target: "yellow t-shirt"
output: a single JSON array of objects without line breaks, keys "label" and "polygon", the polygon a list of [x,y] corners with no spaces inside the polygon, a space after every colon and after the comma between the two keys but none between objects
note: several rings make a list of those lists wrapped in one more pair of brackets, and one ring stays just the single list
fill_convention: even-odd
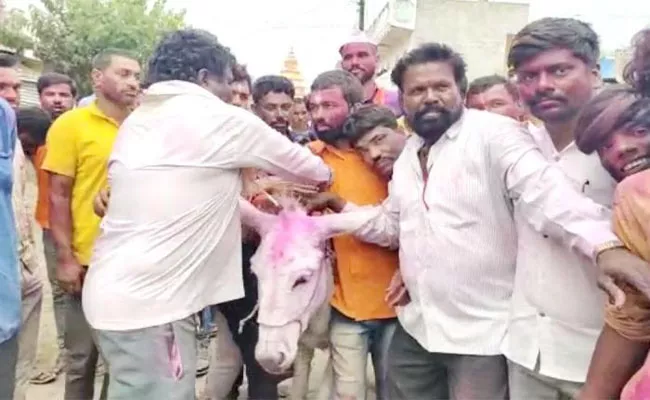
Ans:
[{"label": "yellow t-shirt", "polygon": [[94,102],[89,106],[75,109],[63,114],[52,124],[47,135],[47,152],[41,169],[57,174],[73,178],[71,205],[72,225],[72,246],[74,254],[80,264],[89,265],[94,242],[99,232],[100,218],[96,216],[93,210],[93,201],[98,192],[107,186],[107,164],[119,127],[118,123],[104,114]]}]

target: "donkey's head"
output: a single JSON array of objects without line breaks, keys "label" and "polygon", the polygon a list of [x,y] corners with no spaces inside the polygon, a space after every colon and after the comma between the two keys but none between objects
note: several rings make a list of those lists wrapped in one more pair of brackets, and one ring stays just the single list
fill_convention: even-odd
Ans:
[{"label": "donkey's head", "polygon": [[281,373],[291,366],[296,356],[299,338],[306,328],[309,320],[323,303],[329,301],[329,281],[331,272],[326,263],[325,241],[334,235],[346,232],[341,217],[337,215],[330,215],[315,217],[309,216],[296,200],[289,199],[281,199],[283,210],[277,215],[268,214],[258,210],[244,200],[239,203],[244,224],[253,227],[260,233],[261,239],[260,246],[251,260],[252,270],[258,278],[259,309],[258,313],[259,337],[255,352],[257,360],[264,369],[272,373]]}]

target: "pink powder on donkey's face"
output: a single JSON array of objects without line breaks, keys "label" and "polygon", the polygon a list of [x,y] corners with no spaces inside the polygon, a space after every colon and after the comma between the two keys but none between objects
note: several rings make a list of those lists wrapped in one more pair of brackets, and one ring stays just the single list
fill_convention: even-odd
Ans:
[{"label": "pink powder on donkey's face", "polygon": [[277,224],[269,234],[272,238],[269,257],[272,265],[280,265],[292,251],[295,253],[297,244],[302,243],[309,238],[316,238],[318,234],[318,226],[308,217],[304,211],[282,211],[279,215]]}]

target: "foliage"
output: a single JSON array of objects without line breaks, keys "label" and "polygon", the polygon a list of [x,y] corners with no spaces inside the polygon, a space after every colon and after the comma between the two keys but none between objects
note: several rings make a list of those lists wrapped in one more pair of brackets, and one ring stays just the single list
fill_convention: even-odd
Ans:
[{"label": "foliage", "polygon": [[29,19],[27,15],[20,10],[15,9],[6,11],[4,2],[0,2],[0,44],[7,47],[11,48],[19,53],[26,49],[33,47],[33,42],[28,33]]},{"label": "foliage", "polygon": [[91,92],[90,77],[92,57],[106,48],[117,48],[132,51],[139,56],[141,62],[146,61],[159,39],[167,32],[184,26],[184,11],[176,12],[166,10],[166,0],[67,0],[41,0],[42,7],[30,7],[30,29],[35,39],[35,54],[49,66],[58,71],[68,74],[78,83],[82,93],[86,94]]}]

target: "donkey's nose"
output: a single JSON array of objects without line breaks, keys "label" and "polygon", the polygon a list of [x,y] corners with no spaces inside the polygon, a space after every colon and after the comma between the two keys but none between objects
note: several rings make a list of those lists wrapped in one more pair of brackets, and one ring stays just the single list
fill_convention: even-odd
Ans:
[{"label": "donkey's nose", "polygon": [[256,351],[256,359],[262,368],[267,372],[273,374],[281,374],[286,371],[285,362],[287,360],[287,356],[284,352],[280,351],[274,351],[270,352],[262,351]]}]

